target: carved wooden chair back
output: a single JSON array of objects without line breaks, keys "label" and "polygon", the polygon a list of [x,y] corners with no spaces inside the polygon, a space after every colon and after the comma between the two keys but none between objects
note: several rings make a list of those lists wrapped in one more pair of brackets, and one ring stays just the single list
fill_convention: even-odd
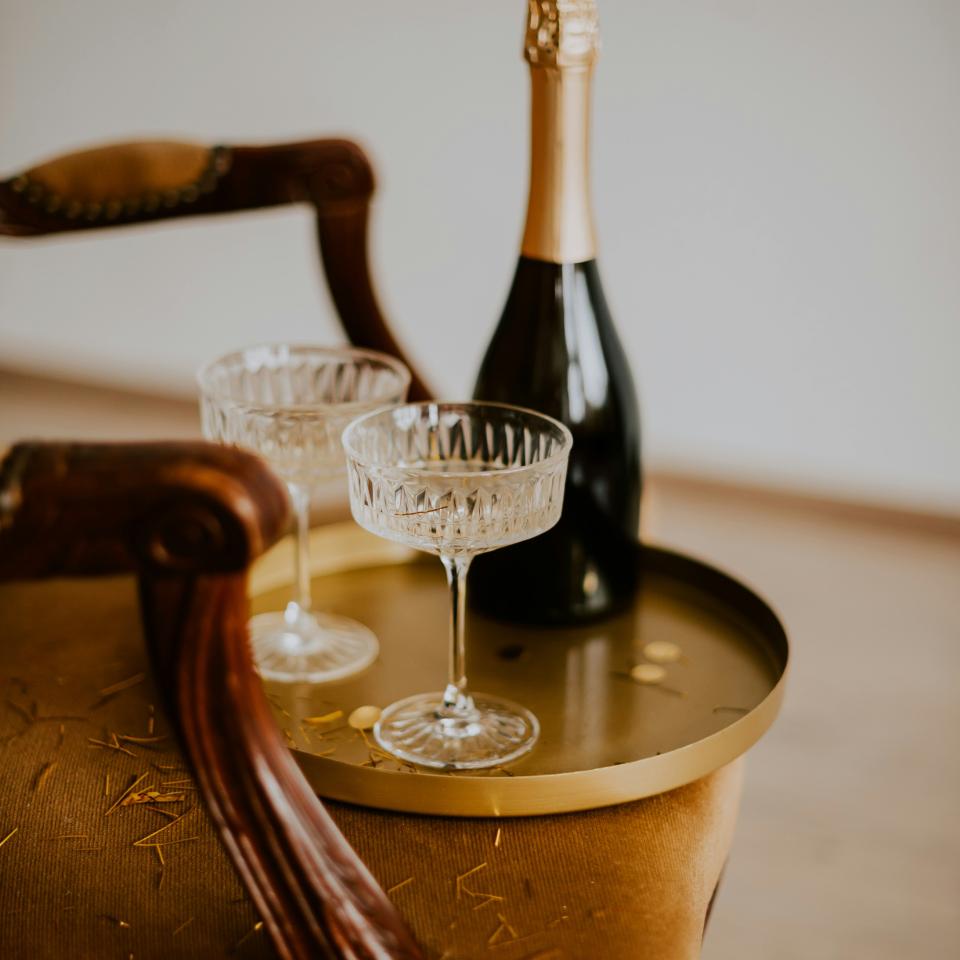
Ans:
[{"label": "carved wooden chair back", "polygon": [[[226,213],[294,203],[307,203],[314,206],[323,271],[343,327],[352,343],[395,355],[408,362],[384,319],[371,279],[367,239],[369,210],[376,183],[370,162],[358,144],[339,138],[266,146],[206,146],[182,142],[138,142],[110,145],[60,156],[0,182],[0,235],[19,238],[146,223],[178,217]],[[430,394],[421,377],[413,370],[410,399],[427,399]]]}]

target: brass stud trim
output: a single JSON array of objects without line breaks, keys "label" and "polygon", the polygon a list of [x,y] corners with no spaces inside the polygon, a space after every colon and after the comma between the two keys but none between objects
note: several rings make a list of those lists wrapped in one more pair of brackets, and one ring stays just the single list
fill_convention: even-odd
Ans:
[{"label": "brass stud trim", "polygon": [[20,196],[30,205],[42,209],[47,215],[57,215],[71,221],[81,218],[91,224],[101,221],[115,221],[122,217],[131,219],[143,214],[151,214],[161,209],[172,210],[181,205],[194,203],[203,195],[213,193],[222,178],[232,167],[232,152],[229,147],[218,145],[211,148],[207,164],[196,180],[182,187],[168,189],[161,192],[151,191],[132,197],[109,197],[91,201],[82,201],[65,197],[47,189],[43,184],[31,181],[28,175],[22,174],[0,184]]}]

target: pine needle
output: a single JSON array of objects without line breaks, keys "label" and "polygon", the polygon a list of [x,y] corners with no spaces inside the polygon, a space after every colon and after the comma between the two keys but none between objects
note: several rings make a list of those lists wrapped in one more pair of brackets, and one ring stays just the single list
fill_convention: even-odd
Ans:
[{"label": "pine needle", "polygon": [[302,722],[310,726],[316,726],[332,722],[343,717],[344,713],[342,709],[338,709],[323,715],[303,718]]},{"label": "pine needle", "polygon": [[386,890],[387,895],[390,895],[398,891],[408,885],[414,882],[414,877],[411,876],[394,885]]},{"label": "pine needle", "polygon": [[233,953],[237,952],[242,945],[252,936],[263,928],[263,921],[258,921],[251,930],[250,930],[240,938],[232,948],[231,951]]},{"label": "pine needle", "polygon": [[146,674],[141,672],[102,689],[99,692],[100,697],[107,697],[130,688],[145,680]]},{"label": "pine needle", "polygon": [[[183,820],[191,812],[193,808],[190,809],[177,817],[177,818],[164,826],[133,843],[134,846],[140,846],[149,845],[148,842],[152,840],[161,833],[169,829],[175,824]],[[163,842],[174,842],[172,841],[160,841]]]},{"label": "pine needle", "polygon": [[137,756],[131,751],[118,743],[111,743],[97,739],[97,738],[88,737],[87,739],[90,744],[121,752],[131,757]]},{"label": "pine needle", "polygon": [[135,787],[139,785],[148,775],[149,771],[142,774],[134,780],[126,790],[117,799],[106,812],[104,816],[108,816],[118,807],[119,807],[128,794],[133,791]]},{"label": "pine needle", "polygon": [[5,702],[24,720],[28,727],[32,725],[35,721],[35,719],[26,709],[9,698],[5,698]]},{"label": "pine needle", "polygon": [[[515,928],[513,928],[502,914],[498,913],[499,925],[494,932],[488,939],[487,944],[490,947],[497,945],[514,942],[520,939]],[[509,935],[509,940],[502,939],[504,934]]]},{"label": "pine needle", "polygon": [[460,901],[463,892],[469,892],[464,890],[463,881],[483,869],[487,866],[487,862],[483,862],[470,870],[456,877],[456,899]]},{"label": "pine needle", "polygon": [[52,761],[46,763],[39,771],[35,779],[33,787],[34,792],[39,792],[43,787],[57,765],[57,761]]}]

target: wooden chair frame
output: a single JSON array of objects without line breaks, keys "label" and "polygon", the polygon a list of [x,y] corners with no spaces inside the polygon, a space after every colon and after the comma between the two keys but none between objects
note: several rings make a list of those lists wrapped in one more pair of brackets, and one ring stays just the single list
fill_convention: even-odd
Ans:
[{"label": "wooden chair frame", "polygon": [[[326,281],[343,326],[351,343],[389,353],[409,363],[384,318],[372,282],[368,259],[368,221],[375,183],[371,164],[358,144],[342,139],[325,139],[270,146],[207,146],[169,141],[117,144],[65,155],[0,182],[0,235],[23,238],[147,223],[179,217],[228,213],[294,203],[308,203],[316,210],[318,240]],[[411,368],[410,400],[428,399],[431,393],[418,373]]]},{"label": "wooden chair frame", "polygon": [[259,911],[280,957],[289,960],[356,958],[362,960],[421,960],[423,955],[394,907],[339,831],[297,767],[275,723],[253,663],[247,639],[247,566],[282,534],[289,516],[284,488],[259,459],[241,451],[199,442],[132,444],[18,444],[0,465],[0,580],[137,573],[144,633],[157,682],[184,752],[226,848]]}]

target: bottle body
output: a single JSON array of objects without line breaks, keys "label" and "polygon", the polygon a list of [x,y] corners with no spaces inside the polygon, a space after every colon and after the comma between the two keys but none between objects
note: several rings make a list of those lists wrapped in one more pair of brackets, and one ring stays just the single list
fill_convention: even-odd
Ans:
[{"label": "bottle body", "polygon": [[584,622],[617,612],[632,601],[636,580],[636,547],[641,489],[639,416],[632,377],[604,298],[596,262],[556,263],[522,256],[500,321],[482,363],[473,397],[527,406],[558,418],[570,428],[574,438],[567,476],[563,515],[556,527],[537,538],[475,559],[471,577],[472,604],[493,617],[526,623],[561,624]]},{"label": "bottle body", "polygon": [[639,417],[632,378],[603,294],[598,269],[589,180],[590,86],[600,44],[595,0],[529,0],[524,51],[531,77],[530,177],[527,213],[518,266],[502,316],[483,360],[475,386],[474,398],[520,404],[551,415],[568,425],[574,439],[567,475],[563,514],[556,527],[535,539],[476,558],[470,579],[473,606],[495,617],[526,623],[565,624],[584,622],[617,612],[632,601],[636,579],[636,555],[641,487]]}]

